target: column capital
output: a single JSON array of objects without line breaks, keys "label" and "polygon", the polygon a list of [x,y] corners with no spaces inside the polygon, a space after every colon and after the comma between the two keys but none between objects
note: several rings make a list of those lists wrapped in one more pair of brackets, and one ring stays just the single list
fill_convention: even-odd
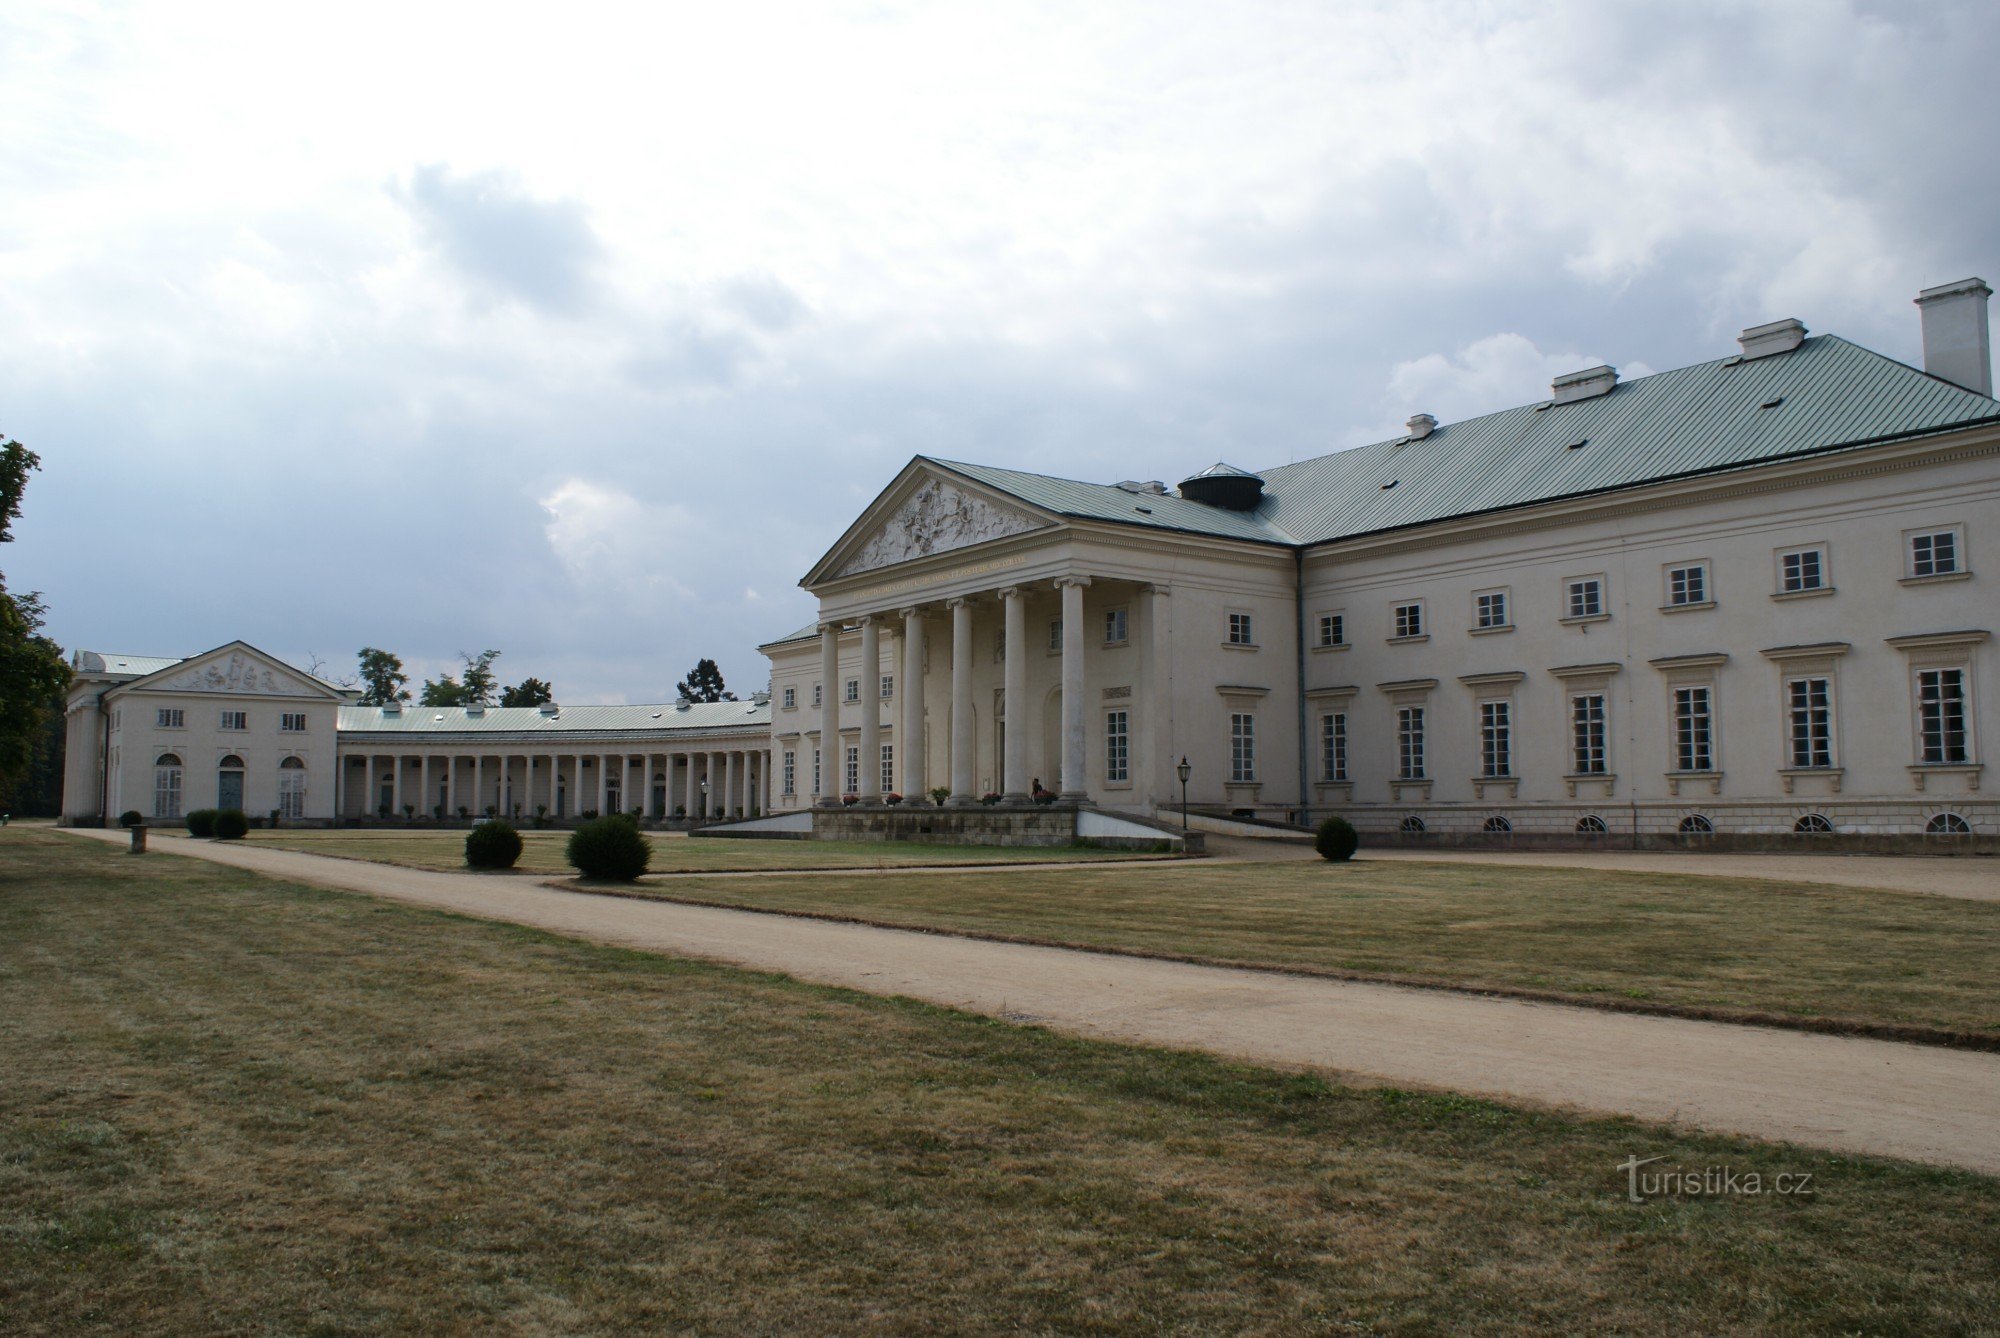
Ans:
[{"label": "column capital", "polygon": [[922,608],[914,605],[898,609],[899,616],[907,622],[924,616]]},{"label": "column capital", "polygon": [[1143,592],[1158,598],[1170,596],[1172,592],[1172,587],[1164,583],[1142,583],[1139,588]]},{"label": "column capital", "polygon": [[1023,598],[1027,593],[1026,587],[1018,585],[1010,585],[999,589],[996,593],[1004,600],[1011,601]]},{"label": "column capital", "polygon": [[836,636],[843,630],[840,622],[834,621],[832,622],[819,622],[816,626],[816,630],[821,636],[830,633]]},{"label": "column capital", "polygon": [[962,607],[971,607],[976,601],[974,596],[961,596],[946,600],[946,607],[955,611]]},{"label": "column capital", "polygon": [[865,614],[855,619],[855,625],[859,628],[865,629],[874,626],[877,621],[878,615],[872,614]]},{"label": "column capital", "polygon": [[1068,575],[1054,579],[1053,587],[1060,590],[1069,587],[1089,587],[1092,583],[1092,578],[1085,575]]}]

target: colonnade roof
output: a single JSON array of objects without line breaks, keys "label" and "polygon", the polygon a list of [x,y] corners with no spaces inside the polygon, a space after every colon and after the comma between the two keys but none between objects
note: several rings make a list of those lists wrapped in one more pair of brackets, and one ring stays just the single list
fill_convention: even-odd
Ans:
[{"label": "colonnade roof", "polygon": [[373,734],[424,737],[446,735],[519,735],[557,737],[597,734],[649,734],[666,738],[683,731],[767,730],[772,716],[768,701],[731,701],[711,703],[538,707],[438,707],[404,704],[398,711],[378,706],[340,706],[336,728],[343,734]]}]

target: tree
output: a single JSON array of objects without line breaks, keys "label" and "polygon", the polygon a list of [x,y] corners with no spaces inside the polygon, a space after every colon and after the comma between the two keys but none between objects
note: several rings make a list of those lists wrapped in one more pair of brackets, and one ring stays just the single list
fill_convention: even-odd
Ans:
[{"label": "tree", "polygon": [[386,651],[374,648],[362,648],[358,654],[360,679],[365,688],[359,704],[379,706],[410,701],[411,695],[407,688],[408,678],[400,658]]},{"label": "tree", "polygon": [[[0,802],[11,802],[15,790],[43,747],[51,713],[59,710],[60,701],[71,676],[60,647],[42,632],[46,611],[37,592],[16,596],[6,593],[4,575],[0,575]],[[0,543],[12,541],[11,522],[21,514],[21,501],[29,474],[40,467],[38,457],[15,440],[0,441]]]},{"label": "tree", "polygon": [[501,652],[489,649],[477,655],[460,651],[460,657],[465,665],[463,678],[456,678],[446,673],[435,680],[425,680],[419,700],[420,704],[428,706],[457,706],[492,705],[495,697],[495,678],[491,665]]},{"label": "tree", "polygon": [[677,695],[693,702],[737,701],[736,694],[724,690],[724,680],[715,660],[702,657],[687,678],[676,685]]},{"label": "tree", "polygon": [[540,679],[530,676],[517,685],[506,687],[500,695],[499,704],[504,707],[531,707],[553,702],[554,696],[552,685]]},{"label": "tree", "polygon": [[436,680],[425,679],[418,701],[423,706],[462,706],[467,704],[464,685],[447,673]]}]

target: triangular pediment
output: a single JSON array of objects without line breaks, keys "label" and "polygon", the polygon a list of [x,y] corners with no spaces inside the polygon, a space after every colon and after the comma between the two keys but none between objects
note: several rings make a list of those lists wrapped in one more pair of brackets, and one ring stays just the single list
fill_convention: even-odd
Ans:
[{"label": "triangular pediment", "polygon": [[126,684],[121,690],[343,700],[340,691],[242,642],[234,642]]},{"label": "triangular pediment", "polygon": [[916,468],[892,485],[825,559],[814,576],[820,579],[839,579],[1052,526],[1052,518],[1009,503],[929,468]]}]

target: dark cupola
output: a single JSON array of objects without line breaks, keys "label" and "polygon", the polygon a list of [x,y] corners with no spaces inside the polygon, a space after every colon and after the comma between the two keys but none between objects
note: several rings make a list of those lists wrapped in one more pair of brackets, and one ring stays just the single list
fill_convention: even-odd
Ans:
[{"label": "dark cupola", "polygon": [[1264,483],[1262,478],[1225,463],[1218,463],[1181,482],[1178,490],[1182,498],[1233,511],[1246,512],[1255,510],[1261,502]]}]

